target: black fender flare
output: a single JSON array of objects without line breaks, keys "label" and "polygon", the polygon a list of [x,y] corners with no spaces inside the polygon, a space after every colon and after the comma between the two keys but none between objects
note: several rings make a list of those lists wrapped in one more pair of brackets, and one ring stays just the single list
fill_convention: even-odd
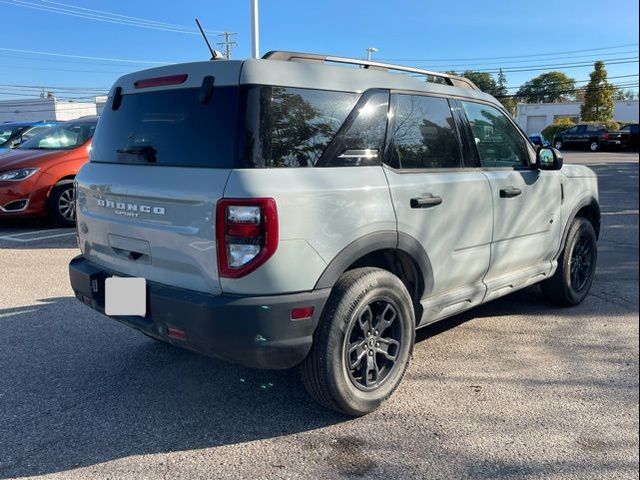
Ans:
[{"label": "black fender flare", "polygon": [[599,239],[601,219],[601,213],[599,203],[595,198],[590,196],[583,199],[576,204],[568,216],[564,227],[559,249],[553,259],[557,260],[563,251],[565,246],[566,240],[570,226],[579,211],[583,208],[589,206],[593,207],[596,213],[597,217],[596,216],[597,224],[595,229],[596,231],[596,237]]},{"label": "black fender flare", "polygon": [[391,230],[370,233],[350,243],[331,260],[316,283],[314,289],[327,288],[332,288],[340,276],[355,262],[366,255],[379,250],[390,249],[400,250],[412,258],[416,263],[423,278],[424,286],[423,298],[429,295],[433,288],[433,269],[427,253],[419,241],[410,235]]}]

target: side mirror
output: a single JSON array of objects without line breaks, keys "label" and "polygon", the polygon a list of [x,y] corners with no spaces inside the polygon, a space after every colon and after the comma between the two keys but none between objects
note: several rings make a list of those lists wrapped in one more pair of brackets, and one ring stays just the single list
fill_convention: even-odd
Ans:
[{"label": "side mirror", "polygon": [[551,147],[542,147],[538,149],[536,159],[536,165],[539,170],[560,170],[563,165],[563,157],[561,153],[556,149]]}]

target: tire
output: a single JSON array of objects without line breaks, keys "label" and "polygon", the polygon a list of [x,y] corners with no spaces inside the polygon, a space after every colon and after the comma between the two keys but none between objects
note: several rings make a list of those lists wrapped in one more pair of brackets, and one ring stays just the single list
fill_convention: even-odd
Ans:
[{"label": "tire", "polygon": [[[399,278],[387,271],[375,268],[359,268],[344,273],[337,281],[328,300],[315,333],[313,345],[309,354],[300,367],[300,371],[303,383],[310,396],[323,406],[350,416],[359,416],[372,412],[395,391],[404,375],[411,356],[415,335],[415,319],[412,300],[406,288]],[[348,362],[356,366],[352,369],[349,368]]]},{"label": "tire", "polygon": [[49,219],[52,224],[63,227],[73,227],[75,224],[75,192],[73,180],[62,180],[56,184],[49,195],[48,208]]},{"label": "tire", "polygon": [[554,141],[554,146],[557,150],[561,150],[563,145],[563,142],[561,140],[558,140]]},{"label": "tire", "polygon": [[593,152],[595,152],[599,150],[600,146],[598,141],[592,140],[594,141],[590,141],[589,146],[589,150]]},{"label": "tire", "polygon": [[587,219],[579,217],[573,220],[568,232],[564,248],[558,260],[558,266],[554,276],[541,283],[541,289],[546,298],[556,305],[565,306],[574,306],[580,304],[586,297],[592,285],[597,261],[597,240],[595,231],[592,225]]}]

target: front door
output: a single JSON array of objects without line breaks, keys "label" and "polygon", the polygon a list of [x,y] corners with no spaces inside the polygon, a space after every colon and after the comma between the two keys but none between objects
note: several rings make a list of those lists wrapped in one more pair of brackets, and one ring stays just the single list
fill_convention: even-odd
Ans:
[{"label": "front door", "polygon": [[487,298],[493,298],[533,282],[544,279],[551,269],[551,260],[559,246],[561,234],[561,174],[557,171],[540,171],[531,165],[535,153],[522,134],[501,111],[491,105],[462,101],[462,106],[470,125],[483,174],[490,182],[493,207],[493,233],[491,245],[491,263],[485,279],[488,291]]}]

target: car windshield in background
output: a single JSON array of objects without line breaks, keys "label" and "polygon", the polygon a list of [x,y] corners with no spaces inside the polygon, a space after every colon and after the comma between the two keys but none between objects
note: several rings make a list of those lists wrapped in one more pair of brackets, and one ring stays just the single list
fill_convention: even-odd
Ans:
[{"label": "car windshield in background", "polygon": [[0,124],[0,147],[4,146],[7,141],[14,137],[14,135],[18,133],[26,127],[21,126],[19,127],[2,127]]},{"label": "car windshield in background", "polygon": [[238,97],[238,87],[215,87],[213,96],[205,102],[200,100],[200,88],[175,89],[123,95],[120,106],[113,110],[113,98],[102,111],[101,121],[92,145],[91,162],[114,163],[125,163],[172,166],[228,168],[233,166],[236,154]]},{"label": "car windshield in background", "polygon": [[96,126],[96,122],[75,122],[52,127],[22,143],[18,148],[23,149],[56,150],[60,150],[71,149],[81,145],[92,138]]}]

